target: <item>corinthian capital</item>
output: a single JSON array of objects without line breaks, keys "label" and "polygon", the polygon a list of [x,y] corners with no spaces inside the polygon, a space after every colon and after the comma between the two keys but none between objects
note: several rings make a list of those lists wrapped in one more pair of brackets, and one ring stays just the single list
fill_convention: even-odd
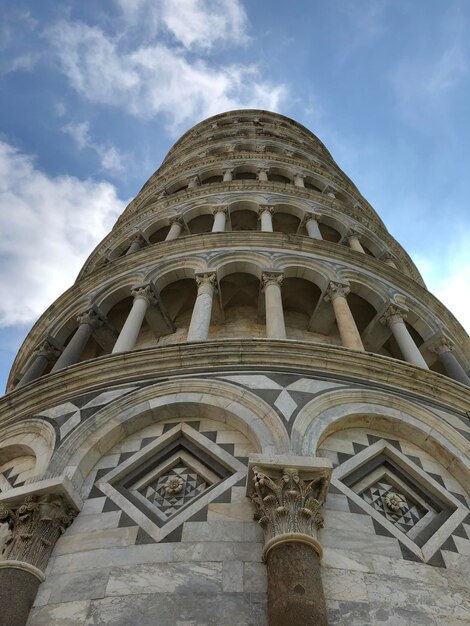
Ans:
[{"label": "corinthian capital", "polygon": [[269,212],[272,215],[274,212],[274,207],[270,205],[261,205],[259,208],[259,215],[260,215],[265,212]]},{"label": "corinthian capital", "polygon": [[450,352],[454,350],[454,344],[449,338],[444,335],[440,335],[437,339],[430,347],[429,345],[429,350],[438,354],[441,354],[445,352]]},{"label": "corinthian capital", "polygon": [[284,275],[280,272],[273,272],[267,271],[262,273],[262,285],[263,289],[272,284],[274,284],[280,287],[283,285]]},{"label": "corinthian capital", "polygon": [[217,281],[217,276],[215,272],[207,272],[203,273],[199,273],[195,274],[195,278],[198,290],[202,289],[207,288],[213,289],[216,285]]},{"label": "corinthian capital", "polygon": [[157,300],[153,287],[150,283],[149,283],[134,287],[131,291],[131,295],[136,299],[138,298],[146,300],[149,304],[156,304]]},{"label": "corinthian capital", "polygon": [[94,329],[99,327],[103,325],[103,320],[99,316],[96,311],[92,308],[91,308],[81,313],[77,316],[77,321],[79,325],[86,324],[90,326]]},{"label": "corinthian capital", "polygon": [[212,208],[212,212],[214,216],[215,215],[218,213],[224,213],[227,217],[228,215],[228,207],[223,205],[219,205],[221,206],[216,206]]},{"label": "corinthian capital", "polygon": [[56,360],[60,355],[60,350],[55,346],[47,339],[38,345],[35,351],[36,356],[43,356],[47,358],[47,360],[52,362]]},{"label": "corinthian capital", "polygon": [[405,321],[407,316],[407,311],[408,311],[405,307],[394,304],[391,304],[380,319],[380,322],[383,324],[391,325],[395,323],[400,323]]},{"label": "corinthian capital", "polygon": [[324,299],[327,301],[331,301],[338,297],[346,298],[350,291],[349,286],[343,283],[335,282],[336,281],[331,281],[326,291]]},{"label": "corinthian capital", "polygon": [[329,461],[325,459],[314,459],[311,466],[284,466],[272,463],[250,465],[251,487],[248,485],[248,495],[256,507],[255,519],[257,519],[265,534],[265,554],[275,543],[285,541],[298,541],[309,544],[321,554],[321,549],[316,539],[316,533],[323,525],[323,518],[321,510],[327,494],[331,469]]},{"label": "corinthian capital", "polygon": [[58,538],[72,522],[77,513],[76,509],[71,506],[62,495],[52,494],[43,494],[41,495],[27,495],[21,501],[8,505],[0,503],[0,522],[7,523],[10,533],[3,550],[4,559],[25,562],[44,572],[51,553]]},{"label": "corinthian capital", "polygon": [[169,218],[169,224],[170,226],[176,223],[182,226],[184,225],[184,223],[183,219],[180,215],[176,215]]}]

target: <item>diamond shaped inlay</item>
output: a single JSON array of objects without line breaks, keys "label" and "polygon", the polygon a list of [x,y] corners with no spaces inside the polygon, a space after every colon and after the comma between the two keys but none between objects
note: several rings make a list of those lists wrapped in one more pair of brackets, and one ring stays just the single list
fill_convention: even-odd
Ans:
[{"label": "diamond shaped inlay", "polygon": [[361,508],[416,556],[425,561],[430,559],[468,515],[468,511],[465,506],[441,485],[397,449],[382,439],[345,461],[334,469],[331,484],[344,494],[357,506]]},{"label": "diamond shaped inlay", "polygon": [[101,478],[97,486],[104,493],[155,540],[159,541],[213,500],[240,481],[246,473],[246,466],[222,448],[187,424],[178,424],[158,438],[125,460],[117,467]]}]

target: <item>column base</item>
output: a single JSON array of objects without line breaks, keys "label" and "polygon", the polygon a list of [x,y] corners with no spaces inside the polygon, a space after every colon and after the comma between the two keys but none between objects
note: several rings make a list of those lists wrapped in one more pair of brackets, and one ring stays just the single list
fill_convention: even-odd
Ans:
[{"label": "column base", "polygon": [[25,626],[40,583],[44,580],[44,575],[39,569],[26,563],[15,561],[4,561],[0,563],[0,626]]},{"label": "column base", "polygon": [[313,626],[327,626],[328,622],[326,606],[320,572],[320,557],[315,547],[310,542],[278,541],[265,554],[268,573],[268,610],[269,626],[288,626],[292,625]]}]

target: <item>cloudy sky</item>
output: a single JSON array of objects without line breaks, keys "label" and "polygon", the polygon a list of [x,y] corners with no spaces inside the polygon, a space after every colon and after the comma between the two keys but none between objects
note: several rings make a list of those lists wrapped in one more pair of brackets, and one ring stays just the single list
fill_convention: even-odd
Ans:
[{"label": "cloudy sky", "polygon": [[209,0],[101,0],[97,3],[68,0],[0,0],[0,331],[0,386],[4,381],[18,347],[35,320],[56,297],[72,284],[83,262],[183,131],[209,115],[240,107],[270,108],[300,121],[324,141],[338,163],[378,211],[391,232],[413,257],[431,290],[451,309],[464,326],[470,331],[470,29],[470,2],[466,0]]}]

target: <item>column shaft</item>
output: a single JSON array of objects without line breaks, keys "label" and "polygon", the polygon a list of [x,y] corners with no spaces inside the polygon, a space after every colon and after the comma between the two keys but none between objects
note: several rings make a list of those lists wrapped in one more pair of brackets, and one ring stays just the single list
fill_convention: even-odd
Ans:
[{"label": "column shaft", "polygon": [[265,297],[266,321],[266,338],[285,339],[286,335],[281,291],[282,277],[281,275],[270,276],[265,274],[263,277]]},{"label": "column shaft", "polygon": [[268,180],[268,170],[264,169],[260,169],[259,171],[258,169],[257,175],[258,181],[265,182],[269,181]]},{"label": "column shaft", "polygon": [[195,277],[198,283],[198,291],[192,314],[187,337],[187,342],[198,341],[203,341],[207,339],[209,332],[212,310],[213,295],[216,278],[215,274],[208,274]]},{"label": "column shaft", "polygon": [[224,210],[219,210],[221,211],[216,211],[214,214],[214,221],[212,229],[212,232],[224,232],[225,230],[226,218],[226,211]]},{"label": "column shaft", "polygon": [[126,256],[138,251],[143,247],[144,243],[144,239],[141,237],[137,237],[133,242],[128,249],[126,253]]},{"label": "column shaft", "polygon": [[44,372],[48,364],[49,360],[45,355],[37,355],[15,388],[19,388],[40,377]]},{"label": "column shaft", "polygon": [[271,210],[269,209],[262,209],[261,212],[261,231],[266,232],[273,232],[272,215]]},{"label": "column shaft", "polygon": [[341,296],[337,296],[331,299],[342,343],[343,346],[352,349],[364,351],[364,349],[361,338],[347,301],[346,297]]},{"label": "column shaft", "polygon": [[318,222],[315,219],[311,218],[313,219],[308,219],[306,222],[306,227],[308,234],[310,238],[319,239],[319,240],[323,239],[320,231]]},{"label": "column shaft", "polygon": [[232,181],[233,177],[232,172],[234,171],[230,169],[228,169],[224,171],[223,176],[223,182],[228,182]]},{"label": "column shaft", "polygon": [[80,324],[72,338],[52,368],[51,373],[62,369],[78,362],[85,346],[92,334],[93,328],[91,324],[85,323]]},{"label": "column shaft", "polygon": [[441,350],[439,353],[439,358],[443,364],[448,376],[459,382],[470,387],[470,379],[461,365],[451,350]]},{"label": "column shaft", "polygon": [[365,252],[357,236],[356,235],[352,235],[348,237],[348,244],[350,248],[361,253],[365,254]]},{"label": "column shaft", "polygon": [[8,562],[3,562],[0,566],[0,601],[1,611],[0,624],[6,626],[24,626],[27,622],[30,610],[35,599],[40,582],[39,578],[29,571],[15,567],[8,567]]},{"label": "column shaft", "polygon": [[396,340],[404,359],[410,363],[427,369],[428,367],[423,357],[410,334],[402,318],[398,315],[395,315],[390,318],[389,325]]},{"label": "column shaft", "polygon": [[295,175],[294,178],[294,185],[297,187],[304,187],[304,177],[301,175]]},{"label": "column shaft", "polygon": [[298,542],[279,544],[269,551],[266,559],[267,563],[268,585],[268,614],[269,626],[285,626],[289,625],[316,626],[327,626],[327,611],[322,583],[319,557],[317,553],[311,546]]},{"label": "column shaft", "polygon": [[137,296],[134,300],[132,307],[111,353],[117,353],[129,351],[133,349],[137,340],[145,315],[149,305],[149,302],[146,298]]},{"label": "column shaft", "polygon": [[172,222],[171,223],[170,229],[166,236],[165,241],[173,240],[178,238],[180,236],[182,229],[182,223],[180,220],[176,220]]}]

